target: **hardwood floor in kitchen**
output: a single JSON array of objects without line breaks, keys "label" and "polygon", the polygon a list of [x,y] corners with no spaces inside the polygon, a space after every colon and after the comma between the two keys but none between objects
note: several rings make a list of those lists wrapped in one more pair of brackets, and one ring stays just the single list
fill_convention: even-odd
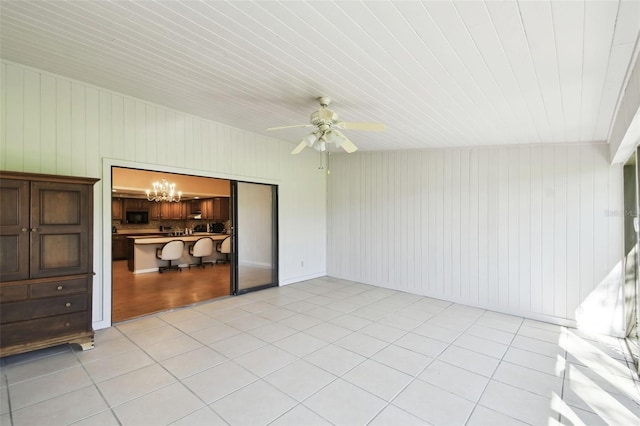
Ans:
[{"label": "hardwood floor in kitchen", "polygon": [[183,268],[182,272],[176,271],[168,271],[161,274],[155,273],[133,274],[128,269],[126,260],[112,261],[112,319],[113,323],[200,302],[230,295],[230,267],[229,263],[208,265],[204,268]]}]

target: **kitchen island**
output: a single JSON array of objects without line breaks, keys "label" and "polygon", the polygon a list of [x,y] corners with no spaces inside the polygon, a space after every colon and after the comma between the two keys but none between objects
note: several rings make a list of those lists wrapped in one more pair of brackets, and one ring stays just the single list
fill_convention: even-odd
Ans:
[{"label": "kitchen island", "polygon": [[[182,257],[176,262],[179,266],[184,267],[197,262],[198,259],[190,255],[188,251],[190,246],[200,238],[209,237],[214,240],[214,246],[230,236],[226,234],[202,233],[178,236],[150,236],[140,235],[127,237],[128,256],[127,257],[129,270],[135,274],[153,272],[157,272],[160,266],[164,266],[168,262],[160,260],[156,256],[156,250],[166,243],[173,240],[183,240],[185,244]],[[224,255],[214,251],[212,255],[203,258],[203,262],[215,262],[219,259],[223,259]]]}]

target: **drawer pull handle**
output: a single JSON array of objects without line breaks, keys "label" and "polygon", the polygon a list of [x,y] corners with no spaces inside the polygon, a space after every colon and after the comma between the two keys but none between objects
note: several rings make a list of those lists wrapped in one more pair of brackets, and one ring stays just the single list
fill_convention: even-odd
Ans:
[{"label": "drawer pull handle", "polygon": [[31,232],[36,232],[39,230],[37,228],[33,228],[32,227]]},{"label": "drawer pull handle", "polygon": [[71,324],[68,322],[66,322],[65,325],[65,327],[69,327]]},{"label": "drawer pull handle", "polygon": [[21,228],[21,232],[27,232],[27,228]]},{"label": "drawer pull handle", "polygon": [[59,290],[59,291],[63,289],[63,286],[59,285],[58,287],[57,285],[57,290]]},{"label": "drawer pull handle", "polygon": [[68,301],[65,305],[66,307],[70,307],[71,305],[70,301],[69,303]]}]

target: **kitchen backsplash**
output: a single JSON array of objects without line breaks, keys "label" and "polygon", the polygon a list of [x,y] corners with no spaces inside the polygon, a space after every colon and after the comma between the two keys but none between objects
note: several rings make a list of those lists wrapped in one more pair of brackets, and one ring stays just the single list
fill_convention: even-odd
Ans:
[{"label": "kitchen backsplash", "polygon": [[[126,224],[119,220],[112,220],[112,229],[114,226],[117,231],[130,231],[141,230],[148,231],[155,230],[160,232],[160,226],[162,226],[164,231],[178,229],[183,230],[187,228],[193,229],[196,225],[204,225],[212,222],[201,220],[168,220],[156,221],[150,220],[148,224]],[[229,228],[229,224],[228,220],[225,224],[225,232],[227,232]]]}]

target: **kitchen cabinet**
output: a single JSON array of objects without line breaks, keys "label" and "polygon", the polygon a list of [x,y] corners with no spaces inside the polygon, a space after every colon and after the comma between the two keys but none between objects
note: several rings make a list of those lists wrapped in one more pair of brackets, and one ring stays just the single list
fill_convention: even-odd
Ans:
[{"label": "kitchen cabinet", "polygon": [[125,198],[124,203],[125,211],[149,211],[151,203],[147,199],[143,199]]},{"label": "kitchen cabinet", "polygon": [[209,220],[214,219],[213,199],[201,199],[201,216],[203,220]]},{"label": "kitchen cabinet", "polygon": [[223,222],[229,220],[230,216],[230,200],[228,197],[224,197],[220,199],[220,221]]},{"label": "kitchen cabinet", "polygon": [[199,200],[202,217],[202,219],[210,220],[214,220],[222,222],[229,219],[229,197],[217,197],[215,198],[207,199],[203,199]]},{"label": "kitchen cabinet", "polygon": [[187,218],[187,206],[186,202],[159,202],[161,203],[150,202],[149,217],[152,220],[179,220]]},{"label": "kitchen cabinet", "polygon": [[162,202],[164,203],[155,203],[159,205],[159,208],[161,213],[160,215],[161,219],[171,219],[171,204],[173,203],[168,203]]},{"label": "kitchen cabinet", "polygon": [[191,200],[189,203],[188,215],[193,215],[202,213],[202,200],[198,199],[199,200]]},{"label": "kitchen cabinet", "polygon": [[121,235],[113,234],[112,237],[112,260],[123,260],[127,259],[127,239],[125,235]]},{"label": "kitchen cabinet", "polygon": [[122,198],[113,198],[112,201],[112,220],[124,220],[124,215],[123,202]]},{"label": "kitchen cabinet", "polygon": [[186,218],[182,211],[183,206],[183,202],[163,202],[160,208],[162,213],[161,214],[162,219],[180,220]]},{"label": "kitchen cabinet", "polygon": [[175,220],[186,219],[187,217],[186,210],[187,212],[187,207],[185,202],[172,202],[174,203],[169,203],[170,205],[170,218]]},{"label": "kitchen cabinet", "polygon": [[149,210],[149,219],[152,220],[158,220],[162,219],[162,214],[161,207],[162,203],[152,202],[154,203],[150,203]]},{"label": "kitchen cabinet", "polygon": [[92,348],[94,335],[92,327],[93,233],[93,186],[98,179],[33,174],[1,171],[0,179],[0,357],[66,343],[78,343],[85,349]]},{"label": "kitchen cabinet", "polygon": [[229,199],[230,198],[226,197],[213,198],[213,215],[212,219],[222,222],[229,220]]}]

